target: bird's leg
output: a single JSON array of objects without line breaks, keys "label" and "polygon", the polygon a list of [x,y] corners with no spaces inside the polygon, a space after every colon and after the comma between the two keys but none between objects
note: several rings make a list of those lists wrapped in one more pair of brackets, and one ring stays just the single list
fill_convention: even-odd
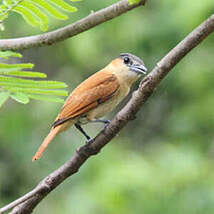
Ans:
[{"label": "bird's leg", "polygon": [[86,143],[90,142],[91,139],[89,135],[87,135],[87,134],[83,129],[78,123],[75,123],[75,127],[87,138],[87,142]]},{"label": "bird's leg", "polygon": [[89,121],[90,122],[99,122],[104,124],[102,131],[104,130],[107,125],[111,122],[110,120],[97,119]]},{"label": "bird's leg", "polygon": [[76,123],[74,124],[77,129],[87,138],[86,145],[87,146],[81,147],[76,151],[80,152],[84,152],[82,153],[85,154],[88,158],[88,154],[94,155],[98,153],[100,151],[98,151],[94,149],[89,147],[91,142],[93,141],[93,138],[92,140],[88,134],[87,136],[87,134],[83,129],[78,123]]}]

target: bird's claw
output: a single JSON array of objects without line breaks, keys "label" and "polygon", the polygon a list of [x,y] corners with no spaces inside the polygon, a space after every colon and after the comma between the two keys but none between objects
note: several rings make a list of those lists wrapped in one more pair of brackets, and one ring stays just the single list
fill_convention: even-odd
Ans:
[{"label": "bird's claw", "polygon": [[111,121],[110,120],[106,120],[104,123],[104,125],[101,131],[104,131],[105,129]]},{"label": "bird's claw", "polygon": [[93,141],[93,139],[86,139],[88,140],[84,143],[87,145],[90,145]]}]

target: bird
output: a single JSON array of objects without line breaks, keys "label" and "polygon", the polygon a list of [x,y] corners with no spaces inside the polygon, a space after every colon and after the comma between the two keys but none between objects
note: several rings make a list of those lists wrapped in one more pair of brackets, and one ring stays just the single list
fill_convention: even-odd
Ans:
[{"label": "bird", "polygon": [[128,53],[122,53],[113,60],[105,67],[99,71],[93,74],[74,89],[67,98],[61,110],[51,128],[50,132],[44,140],[34,156],[33,155],[32,161],[39,159],[46,148],[55,136],[71,127],[73,125],[85,136],[88,143],[91,139],[90,137],[81,126],[91,122],[101,122],[106,126],[110,121],[108,120],[100,119],[110,112],[126,97],[129,92],[132,85],[141,75],[145,75],[147,71],[143,61],[138,57],[132,54]]}]

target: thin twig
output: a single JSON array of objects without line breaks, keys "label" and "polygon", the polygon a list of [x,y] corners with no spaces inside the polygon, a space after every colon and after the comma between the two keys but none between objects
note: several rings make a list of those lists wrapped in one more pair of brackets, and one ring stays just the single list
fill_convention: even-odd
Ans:
[{"label": "thin twig", "polygon": [[17,199],[4,207],[0,209],[0,213],[2,213],[6,212],[6,211],[11,209],[27,200],[31,198],[41,190],[37,187],[37,188],[34,189],[23,196]]},{"label": "thin twig", "polygon": [[[151,95],[160,82],[177,63],[188,53],[201,42],[210,34],[214,31],[214,15],[213,15],[200,25],[193,31],[182,41],[165,56],[157,65],[152,71],[152,72],[143,79],[140,84],[138,90],[134,92],[132,97],[125,107],[121,110],[106,128],[103,132],[99,133],[94,139],[92,143],[80,147],[68,161],[55,171],[49,175],[39,183],[36,187],[37,191],[35,195],[29,199],[24,197],[25,202],[17,206],[12,210],[11,214],[27,214],[32,212],[34,208],[38,205],[40,201],[61,183],[70,176],[78,171],[81,166],[89,157],[98,153],[129,121],[133,119],[141,107],[147,100]],[[2,213],[3,208],[1,208],[0,213]]]},{"label": "thin twig", "polygon": [[128,1],[126,0],[122,0],[110,6],[100,10],[92,13],[86,17],[74,23],[62,28],[58,29],[54,31],[38,35],[26,37],[11,39],[4,39],[0,40],[0,50],[19,50],[33,47],[47,45],[51,45],[54,43],[65,40],[66,39],[88,30],[93,27],[107,21],[112,19],[130,10],[145,4],[146,0],[141,0],[139,3],[130,5]]}]

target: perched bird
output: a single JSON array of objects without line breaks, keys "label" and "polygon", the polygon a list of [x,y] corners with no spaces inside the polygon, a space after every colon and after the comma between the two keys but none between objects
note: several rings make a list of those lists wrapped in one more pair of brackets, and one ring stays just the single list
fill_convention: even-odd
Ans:
[{"label": "perched bird", "polygon": [[131,85],[143,74],[146,74],[147,70],[142,60],[136,56],[129,53],[122,53],[117,58],[112,61],[103,69],[94,74],[80,84],[80,85],[76,87],[66,100],[61,110],[52,126],[51,130],[36,153],[32,160],[36,160],[40,158],[43,152],[48,145],[53,139],[56,135],[74,125],[87,139],[89,142],[90,138],[86,133],[81,126],[90,122],[101,122],[105,124],[109,124],[109,120],[98,119],[102,117],[113,110],[126,96],[129,93]]}]

